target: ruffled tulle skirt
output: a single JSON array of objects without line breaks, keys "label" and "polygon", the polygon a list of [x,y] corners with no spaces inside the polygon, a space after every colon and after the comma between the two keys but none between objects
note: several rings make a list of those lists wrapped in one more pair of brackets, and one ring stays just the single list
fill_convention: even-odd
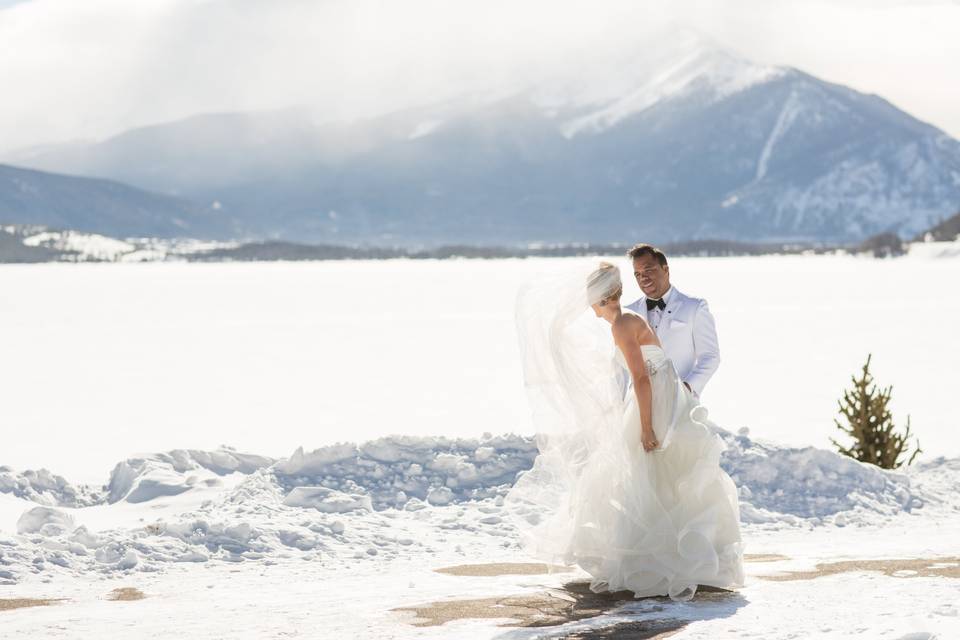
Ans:
[{"label": "ruffled tulle skirt", "polygon": [[[682,600],[692,598],[699,584],[725,588],[741,586],[743,579],[737,488],[719,464],[724,442],[704,423],[705,414],[678,380],[672,364],[651,348],[647,363],[654,395],[653,423],[661,448],[645,453],[640,442],[640,418],[633,389],[625,393],[619,430],[582,442],[544,447],[532,470],[520,478],[507,498],[519,509],[524,545],[529,552],[547,562],[579,565],[592,576],[591,587],[594,591],[632,590],[637,597],[664,596]],[[559,469],[561,462],[572,468]]]}]

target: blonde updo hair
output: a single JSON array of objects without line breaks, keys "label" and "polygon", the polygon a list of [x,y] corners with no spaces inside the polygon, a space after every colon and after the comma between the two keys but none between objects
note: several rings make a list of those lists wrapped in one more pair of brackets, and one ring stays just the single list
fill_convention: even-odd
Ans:
[{"label": "blonde updo hair", "polygon": [[603,305],[612,300],[619,301],[622,294],[622,284],[619,268],[608,262],[602,261],[597,269],[590,274],[587,279],[587,294],[589,305],[598,304]]}]

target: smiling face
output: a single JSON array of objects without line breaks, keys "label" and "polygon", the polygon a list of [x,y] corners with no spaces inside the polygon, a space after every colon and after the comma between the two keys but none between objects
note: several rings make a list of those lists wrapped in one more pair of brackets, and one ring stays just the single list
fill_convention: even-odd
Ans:
[{"label": "smiling face", "polygon": [[669,276],[669,266],[661,265],[656,256],[649,253],[645,253],[633,259],[633,267],[636,280],[641,290],[650,299],[660,299],[670,287]]}]

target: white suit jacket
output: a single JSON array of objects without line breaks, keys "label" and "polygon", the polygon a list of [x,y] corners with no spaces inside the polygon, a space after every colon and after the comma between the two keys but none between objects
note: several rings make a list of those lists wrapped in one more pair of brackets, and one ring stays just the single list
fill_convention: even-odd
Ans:
[{"label": "white suit jacket", "polygon": [[[662,311],[662,320],[656,332],[667,357],[672,360],[681,379],[688,384],[697,396],[701,395],[705,385],[718,368],[720,361],[719,348],[714,319],[705,300],[687,296],[674,287],[665,307]],[[647,319],[646,297],[641,298],[625,307]]]}]

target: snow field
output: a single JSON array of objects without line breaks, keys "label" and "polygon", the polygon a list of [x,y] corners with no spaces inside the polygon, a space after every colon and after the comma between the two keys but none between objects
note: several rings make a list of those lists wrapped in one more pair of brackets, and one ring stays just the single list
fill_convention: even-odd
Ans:
[{"label": "snow field", "polygon": [[[521,283],[566,266],[570,259],[240,264],[57,264],[0,266],[0,327],[6,336],[0,386],[4,391],[1,429],[6,434],[0,462],[22,469],[51,468],[75,481],[102,484],[111,465],[136,454],[177,448],[213,451],[223,444],[277,458],[302,445],[311,449],[341,441],[366,441],[393,434],[474,438],[485,432],[532,434],[513,321],[514,296]],[[960,261],[919,254],[892,261],[829,256],[737,258],[677,258],[671,262],[673,282],[686,293],[706,297],[717,320],[723,362],[702,398],[716,423],[732,431],[747,426],[755,437],[795,446],[829,447],[838,397],[871,352],[877,382],[894,385],[892,410],[901,424],[909,413],[927,457],[960,455],[950,370],[960,353],[954,326],[960,324],[960,298],[950,292],[950,283],[960,281]],[[625,300],[638,294],[636,284],[625,281]]]}]

